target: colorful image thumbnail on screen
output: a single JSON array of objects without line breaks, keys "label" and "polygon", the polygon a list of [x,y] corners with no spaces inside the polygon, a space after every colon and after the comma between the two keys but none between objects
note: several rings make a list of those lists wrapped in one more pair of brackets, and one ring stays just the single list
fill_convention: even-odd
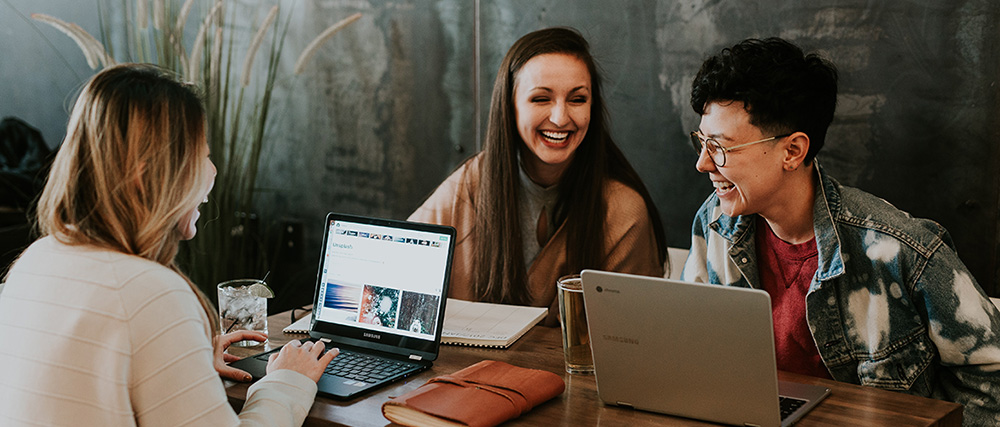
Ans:
[{"label": "colorful image thumbnail on screen", "polygon": [[328,283],[323,302],[325,308],[357,313],[360,300],[361,287],[331,283]]},{"label": "colorful image thumbnail on screen", "polygon": [[400,293],[398,289],[387,288],[370,285],[365,285],[363,294],[361,300],[359,322],[383,326],[390,328],[396,328],[396,318],[398,310]]}]

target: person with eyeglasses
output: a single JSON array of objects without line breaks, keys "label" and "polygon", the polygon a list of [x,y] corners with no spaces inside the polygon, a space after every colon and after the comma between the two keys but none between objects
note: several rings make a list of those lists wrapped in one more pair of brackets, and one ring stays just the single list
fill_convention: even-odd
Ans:
[{"label": "person with eyeglasses", "polygon": [[799,47],[779,38],[745,40],[706,59],[693,82],[690,105],[701,117],[699,128],[689,138],[699,157],[695,168],[709,177],[715,190],[698,210],[692,226],[691,249],[682,274],[682,280],[764,289],[771,295],[777,363],[782,370],[956,402],[964,405],[964,425],[997,425],[1000,421],[1000,314],[961,261],[945,228],[933,221],[913,217],[880,198],[854,188],[842,186],[821,167],[817,157],[836,109],[838,73],[834,64],[815,54],[805,55]]}]

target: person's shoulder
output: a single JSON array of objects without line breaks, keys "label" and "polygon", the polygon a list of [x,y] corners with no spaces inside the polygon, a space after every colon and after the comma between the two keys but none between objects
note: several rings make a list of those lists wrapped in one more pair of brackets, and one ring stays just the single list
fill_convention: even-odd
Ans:
[{"label": "person's shoulder", "polygon": [[473,180],[478,180],[478,174],[480,169],[480,165],[484,154],[481,152],[462,162],[449,176],[445,181],[446,182],[464,183]]},{"label": "person's shoulder", "polygon": [[39,238],[24,252],[15,265],[19,270],[51,277],[61,277],[77,281],[92,282],[99,283],[107,287],[117,287],[132,276],[145,272],[153,272],[167,276],[176,274],[166,267],[158,263],[138,256],[127,254],[111,249],[85,244],[73,244],[64,242],[52,235]]},{"label": "person's shoulder", "polygon": [[467,159],[452,172],[438,187],[429,199],[437,199],[446,195],[450,202],[450,198],[456,195],[462,197],[463,189],[473,189],[478,185],[480,165],[482,157],[482,152]]},{"label": "person's shoulder", "polygon": [[479,174],[479,165],[482,155],[481,153],[468,159],[451,173],[424,201],[408,218],[409,221],[424,222],[452,225],[456,214],[455,209],[464,209],[472,205],[472,196],[478,184]]},{"label": "person's shoulder", "polygon": [[482,151],[466,159],[463,163],[459,168],[461,170],[469,169],[467,170],[472,171],[478,172],[483,159],[486,153]]},{"label": "person's shoulder", "polygon": [[11,281],[14,286],[22,286],[33,293],[46,292],[53,294],[45,297],[50,301],[68,306],[90,307],[92,311],[107,313],[114,317],[127,316],[132,307],[146,305],[153,296],[169,294],[191,294],[186,282],[178,273],[156,262],[110,249],[91,245],[66,243],[53,236],[46,236],[33,243],[12,268]]},{"label": "person's shoulder", "polygon": [[947,231],[938,223],[930,219],[914,217],[909,213],[896,207],[885,199],[857,188],[837,184],[840,206],[835,218],[839,222],[858,226],[891,235],[897,238],[917,242],[926,247],[935,246],[941,238],[946,238]]},{"label": "person's shoulder", "polygon": [[607,204],[607,210],[609,215],[613,214],[646,214],[647,210],[645,201],[640,193],[635,189],[620,181],[613,179],[609,179],[605,182],[604,189],[604,197]]},{"label": "person's shoulder", "polygon": [[60,268],[58,273],[74,280],[89,282],[117,293],[126,307],[142,305],[148,299],[173,294],[181,295],[183,299],[193,296],[185,279],[177,272],[157,262],[135,255],[123,253],[115,250],[87,245],[67,245],[58,242],[55,249],[63,255],[62,261],[66,263]]}]

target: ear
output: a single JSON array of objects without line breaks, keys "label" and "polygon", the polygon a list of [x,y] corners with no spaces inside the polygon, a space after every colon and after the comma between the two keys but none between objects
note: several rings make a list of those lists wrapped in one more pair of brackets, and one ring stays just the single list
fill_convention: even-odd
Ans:
[{"label": "ear", "polygon": [[796,132],[786,138],[787,144],[785,151],[785,156],[782,163],[784,170],[789,171],[795,170],[804,163],[807,154],[810,146],[810,141],[808,135],[803,132]]}]

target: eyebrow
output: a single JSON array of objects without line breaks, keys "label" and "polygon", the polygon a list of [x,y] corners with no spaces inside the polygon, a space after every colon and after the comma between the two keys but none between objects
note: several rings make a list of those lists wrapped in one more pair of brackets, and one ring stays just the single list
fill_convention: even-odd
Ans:
[{"label": "eyebrow", "polygon": [[[586,85],[582,85],[571,89],[568,93],[573,93],[582,90],[586,90],[589,94],[590,90]],[[543,86],[537,86],[529,89],[529,91],[542,90],[548,92],[555,92],[551,88]]]},{"label": "eyebrow", "polygon": [[710,139],[717,139],[715,140],[722,139],[728,141],[729,141],[733,140],[731,138],[727,137],[723,134],[707,134],[700,129],[698,131],[704,136]]}]

